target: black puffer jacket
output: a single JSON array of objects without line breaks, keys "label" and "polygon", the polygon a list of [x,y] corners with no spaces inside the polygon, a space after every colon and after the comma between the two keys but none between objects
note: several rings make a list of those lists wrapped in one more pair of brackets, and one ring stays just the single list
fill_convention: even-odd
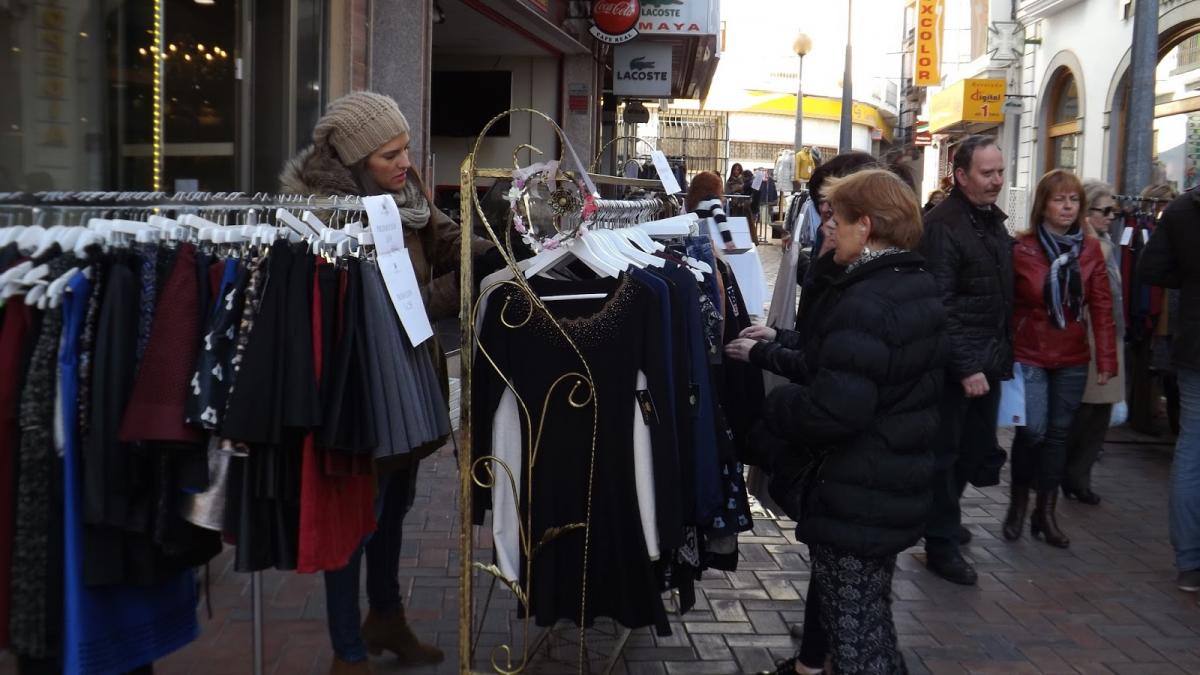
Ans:
[{"label": "black puffer jacket", "polygon": [[786,454],[772,458],[773,469],[811,452],[827,454],[807,501],[797,535],[805,543],[827,545],[864,557],[893,556],[921,538],[931,499],[930,486],[934,463],[931,442],[939,423],[937,403],[943,387],[948,345],[945,335],[945,314],[935,282],[918,253],[902,252],[868,262],[833,280],[825,310],[802,345],[808,374],[804,384],[788,384],[773,391],[765,405],[763,444],[777,447],[786,442]]},{"label": "black puffer jacket", "polygon": [[947,330],[951,346],[951,357],[947,372],[956,382],[980,371],[992,379],[1011,379],[1013,356],[1011,318],[1013,310],[1013,286],[1012,248],[1014,241],[1004,226],[1007,216],[996,207],[986,211],[973,207],[956,188],[937,206],[924,216],[924,234],[920,250],[937,282],[947,311]]},{"label": "black puffer jacket", "polygon": [[1193,189],[1176,198],[1165,210],[1147,246],[1139,259],[1137,273],[1142,282],[1163,287],[1181,289],[1178,329],[1172,340],[1172,359],[1175,366],[1200,370],[1200,265],[1195,264],[1195,256],[1200,250],[1200,190]]}]

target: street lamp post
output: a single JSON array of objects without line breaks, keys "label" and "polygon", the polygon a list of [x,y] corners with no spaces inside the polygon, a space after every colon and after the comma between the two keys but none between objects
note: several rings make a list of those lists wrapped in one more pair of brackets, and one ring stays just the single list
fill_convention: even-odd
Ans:
[{"label": "street lamp post", "polygon": [[839,141],[839,153],[845,153],[851,151],[852,127],[852,114],[853,96],[852,92],[851,37],[852,33],[851,29],[853,10],[852,11],[853,0],[848,0],[847,36],[843,84],[841,119]]},{"label": "street lamp post", "polygon": [[795,123],[794,152],[799,153],[802,147],[803,99],[802,77],[803,73],[803,59],[812,49],[812,39],[806,34],[800,31],[793,42],[793,49],[799,58],[797,94]]}]

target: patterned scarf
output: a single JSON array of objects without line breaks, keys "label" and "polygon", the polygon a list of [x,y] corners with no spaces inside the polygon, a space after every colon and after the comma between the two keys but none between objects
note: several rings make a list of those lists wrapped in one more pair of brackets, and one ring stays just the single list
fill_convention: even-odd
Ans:
[{"label": "patterned scarf", "polygon": [[1084,236],[1081,228],[1076,226],[1066,235],[1059,235],[1050,231],[1044,224],[1039,224],[1037,232],[1040,243],[1050,263],[1050,269],[1044,284],[1044,298],[1049,316],[1057,328],[1065,329],[1069,320],[1078,320],[1081,313],[1083,298],[1081,275],[1079,262]]},{"label": "patterned scarf", "polygon": [[885,256],[892,255],[905,252],[905,249],[894,246],[875,251],[865,248],[858,258],[847,266],[846,272],[847,274],[860,267],[866,263]]},{"label": "patterned scarf", "polygon": [[[423,229],[429,222],[431,213],[430,204],[417,181],[414,173],[410,171],[409,177],[400,193],[391,193],[398,208],[404,227],[416,230]],[[387,192],[374,180],[366,166],[366,158],[350,168],[365,195],[381,195]]]}]

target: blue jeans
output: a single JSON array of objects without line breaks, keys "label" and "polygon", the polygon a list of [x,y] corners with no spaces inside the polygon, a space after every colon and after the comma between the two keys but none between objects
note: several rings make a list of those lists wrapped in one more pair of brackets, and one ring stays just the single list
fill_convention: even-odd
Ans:
[{"label": "blue jeans", "polygon": [[1052,370],[1021,364],[1025,383],[1026,411],[1026,426],[1017,428],[1012,450],[1012,483],[1021,486],[1033,486],[1039,491],[1056,491],[1061,484],[1066,465],[1066,441],[1087,383],[1088,367],[1084,365]]},{"label": "blue jeans", "polygon": [[368,603],[372,612],[384,614],[393,613],[403,608],[398,577],[403,531],[403,520],[412,502],[413,482],[417,469],[416,463],[408,468],[394,471],[385,478],[377,495],[375,504],[377,528],[354,553],[346,567],[324,573],[327,607],[327,620],[333,651],[340,660],[351,662],[367,660],[367,650],[361,634],[361,620],[359,597],[361,562],[365,548],[367,563],[367,589]]},{"label": "blue jeans", "polygon": [[1200,570],[1200,370],[1179,367],[1177,376],[1180,395],[1180,429],[1174,454],[1170,500],[1170,533],[1172,544],[1176,552],[1176,561],[1179,571]]}]

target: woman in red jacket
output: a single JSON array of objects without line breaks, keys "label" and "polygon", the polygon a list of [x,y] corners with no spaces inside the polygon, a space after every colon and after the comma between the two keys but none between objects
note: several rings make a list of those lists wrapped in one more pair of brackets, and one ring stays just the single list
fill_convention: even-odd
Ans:
[{"label": "woman in red jacket", "polygon": [[1015,283],[1013,324],[1015,360],[1020,363],[1025,383],[1026,426],[1018,428],[1012,450],[1011,499],[1003,530],[1008,541],[1020,538],[1031,486],[1037,489],[1037,503],[1031,519],[1031,533],[1058,547],[1067,548],[1070,539],[1058,528],[1055,516],[1058,492],[1066,463],[1065,440],[1084,391],[1091,357],[1087,329],[1093,330],[1099,384],[1103,384],[1117,372],[1115,328],[1112,315],[1112,298],[1102,250],[1097,240],[1086,236],[1083,222],[1086,212],[1085,194],[1080,179],[1065,170],[1048,172],[1038,184],[1030,220],[1034,228],[1017,239],[1013,256]]}]

